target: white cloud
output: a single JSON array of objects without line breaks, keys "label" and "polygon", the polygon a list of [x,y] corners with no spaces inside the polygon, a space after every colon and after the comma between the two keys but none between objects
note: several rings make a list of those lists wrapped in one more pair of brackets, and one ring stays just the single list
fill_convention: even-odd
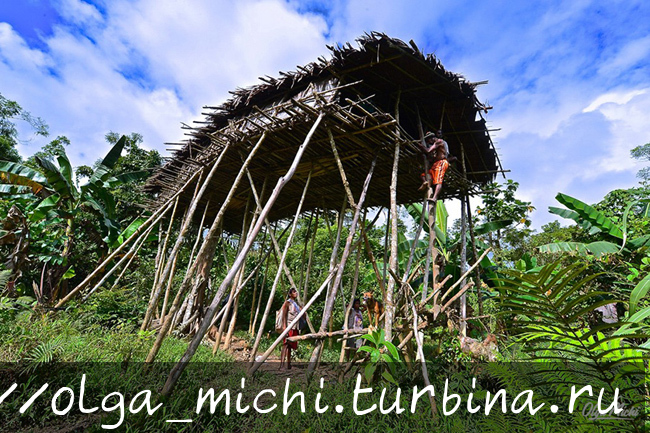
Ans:
[{"label": "white cloud", "polygon": [[95,24],[101,21],[101,14],[94,5],[87,3],[82,0],[57,0],[57,8],[62,17],[72,23],[79,25],[90,25]]},{"label": "white cloud", "polygon": [[[257,77],[264,74],[277,75],[279,70],[290,70],[327,52],[325,36],[326,26],[321,16],[303,16],[282,1],[272,0],[234,2],[202,0],[190,3],[170,0],[111,1],[106,3],[103,16],[93,5],[79,0],[60,0],[54,4],[63,19],[43,41],[44,49],[31,48],[7,23],[0,23],[0,72],[3,95],[17,101],[34,115],[43,117],[49,123],[52,136],[65,135],[73,141],[69,153],[74,164],[88,164],[102,156],[109,149],[102,136],[109,131],[142,133],[147,146],[164,151],[164,143],[184,140],[181,124],[199,118],[203,105],[215,105],[223,102],[233,88],[257,83]],[[47,139],[38,139],[18,146],[23,155],[33,154]]]},{"label": "white cloud", "polygon": [[19,74],[32,73],[40,68],[47,67],[50,63],[45,55],[41,51],[29,48],[22,37],[7,23],[0,22],[0,59],[12,73]]},{"label": "white cloud", "polygon": [[581,111],[588,112],[595,111],[603,105],[605,104],[612,103],[619,105],[625,104],[629,102],[633,97],[646,93],[649,89],[640,89],[640,90],[609,92],[599,96],[591,103]]},{"label": "white cloud", "polygon": [[[446,67],[474,81],[488,79],[491,84],[479,88],[479,96],[496,107],[489,115],[490,125],[501,128],[498,145],[505,169],[513,169],[509,177],[521,183],[520,196],[537,206],[535,226],[553,218],[545,210],[559,190],[589,201],[597,201],[612,188],[633,186],[639,165],[629,158],[629,149],[650,140],[646,119],[650,108],[650,94],[646,83],[650,35],[640,26],[622,24],[628,21],[642,22],[643,2],[626,8],[614,5],[595,10],[593,1],[565,2],[551,8],[538,4],[476,4],[466,7],[448,2],[337,0],[324,6],[318,1],[245,0],[237,2],[202,0],[111,0],[100,9],[82,0],[57,0],[54,5],[65,20],[44,36],[41,50],[29,46],[7,23],[0,23],[0,92],[50,123],[52,135],[65,134],[73,141],[72,157],[74,164],[91,163],[108,149],[102,136],[109,131],[143,133],[146,145],[163,150],[163,143],[183,139],[180,123],[199,118],[202,106],[222,103],[232,89],[257,83],[258,76],[289,70],[327,54],[326,43],[349,41],[373,29],[407,41],[412,39],[426,52],[434,51]],[[23,154],[31,154],[44,142],[37,140],[20,147]]]}]

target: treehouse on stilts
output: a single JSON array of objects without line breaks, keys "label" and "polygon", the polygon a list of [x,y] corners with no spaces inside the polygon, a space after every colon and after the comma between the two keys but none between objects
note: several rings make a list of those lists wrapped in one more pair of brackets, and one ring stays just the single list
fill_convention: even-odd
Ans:
[{"label": "treehouse on stilts", "polygon": [[[280,335],[268,351],[258,354],[258,344],[272,311],[273,300],[284,283],[298,290],[306,313],[315,302],[324,303],[322,318],[312,316],[306,336],[316,342],[310,365],[316,367],[325,337],[348,332],[328,329],[335,305],[350,304],[355,295],[356,281],[347,300],[340,301],[343,270],[358,266],[360,255],[366,255],[373,264],[385,310],[382,323],[387,335],[405,349],[415,341],[426,381],[426,372],[419,330],[428,325],[431,315],[438,315],[473,284],[464,282],[471,271],[463,262],[464,275],[451,286],[454,294],[437,279],[433,204],[427,198],[431,193],[418,191],[426,162],[421,149],[425,131],[442,129],[451,153],[459,158],[446,173],[442,199],[460,199],[463,223],[468,219],[469,197],[478,193],[502,170],[482,114],[488,110],[474,95],[477,84],[445,70],[435,56],[422,54],[413,42],[407,43],[374,32],[359,39],[357,48],[350,45],[330,47],[332,59],[321,59],[277,78],[263,77],[263,84],[232,92],[233,97],[221,106],[208,108],[204,121],[186,129],[189,139],[176,149],[173,157],[148,181],[147,188],[157,198],[149,204],[152,215],[121,247],[121,261],[109,269],[117,255],[109,257],[97,272],[111,273],[127,264],[154,226],[162,227],[148,310],[141,327],[159,330],[147,360],[153,361],[165,337],[174,329],[194,335],[184,356],[172,372],[163,392],[170,393],[183,368],[210,329],[216,345],[228,345],[238,317],[238,296],[243,291],[255,291],[263,279],[272,290],[251,295],[257,312],[247,325],[256,338],[251,355],[253,373],[285,335]],[[333,244],[329,271],[323,280],[308,285],[314,238],[296,238],[296,226],[300,216],[311,215],[311,221],[331,210],[339,212],[338,224],[332,224]],[[399,205],[422,202],[424,211],[415,236],[421,238],[426,217],[431,228],[426,262],[415,264],[413,247],[406,266],[397,267],[397,210]],[[386,252],[387,271],[380,270],[367,244],[366,233],[381,213],[387,218]],[[221,251],[219,239],[233,235],[239,242],[222,281],[208,281],[213,260]],[[292,275],[286,262],[289,245],[304,242],[302,275]],[[416,300],[410,283],[418,276],[429,275],[433,269],[433,280],[425,279],[421,297]],[[92,275],[71,293],[96,289],[96,275]],[[189,265],[181,269],[177,264],[182,248],[191,256]],[[278,273],[260,272],[269,260],[276,260]],[[343,241],[342,226],[347,224],[347,238]],[[351,218],[343,219],[346,209]]]}]

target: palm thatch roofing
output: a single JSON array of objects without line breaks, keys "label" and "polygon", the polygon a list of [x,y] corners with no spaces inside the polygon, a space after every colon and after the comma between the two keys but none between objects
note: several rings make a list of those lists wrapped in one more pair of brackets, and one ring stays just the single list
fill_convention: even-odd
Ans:
[{"label": "palm thatch roofing", "polygon": [[[500,166],[482,114],[488,108],[479,102],[475,93],[476,84],[446,70],[433,55],[422,53],[412,41],[408,44],[380,33],[371,33],[357,40],[358,47],[349,45],[330,47],[331,59],[321,58],[292,72],[281,73],[279,78],[261,77],[261,84],[231,92],[232,97],[220,106],[206,107],[205,120],[187,128],[189,138],[148,182],[146,188],[158,196],[149,206],[156,209],[177,191],[198,169],[207,172],[221,152],[226,153],[200,204],[200,209],[208,203],[207,222],[218,212],[249,151],[265,132],[265,140],[248,166],[258,193],[267,195],[290,165],[297,150],[320,112],[326,112],[325,121],[316,131],[302,159],[295,176],[285,187],[269,216],[271,220],[283,219],[294,214],[307,178],[311,171],[311,181],[302,211],[318,208],[340,209],[345,193],[332,148],[328,128],[332,135],[352,191],[358,195],[373,158],[378,153],[378,160],[366,202],[368,207],[389,205],[389,188],[396,143],[400,143],[397,197],[399,204],[421,201],[424,195],[417,190],[421,182],[419,175],[423,170],[423,157],[419,149],[420,121],[424,131],[441,129],[452,154],[459,158],[446,175],[443,198],[476,193],[481,186],[493,180]],[[224,229],[234,232],[240,232],[245,211],[253,212],[255,205],[249,201],[251,188],[247,179],[240,184],[225,214]],[[189,205],[195,188],[188,188],[179,198],[180,211]],[[466,178],[462,176],[461,154],[465,157]]]}]

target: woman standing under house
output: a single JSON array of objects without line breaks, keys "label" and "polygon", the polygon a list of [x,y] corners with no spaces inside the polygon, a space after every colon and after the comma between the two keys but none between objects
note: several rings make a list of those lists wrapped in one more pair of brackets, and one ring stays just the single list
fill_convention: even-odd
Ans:
[{"label": "woman standing under house", "polygon": [[[298,295],[295,288],[291,288],[287,294],[287,298],[282,307],[282,320],[283,332],[287,327],[290,324],[299,313],[301,308],[296,300]],[[296,350],[298,345],[297,341],[290,341],[286,338],[299,335],[299,323],[296,323],[289,332],[283,343],[280,360],[280,369],[284,366],[285,359],[287,364],[287,369],[291,369],[291,351]]]}]

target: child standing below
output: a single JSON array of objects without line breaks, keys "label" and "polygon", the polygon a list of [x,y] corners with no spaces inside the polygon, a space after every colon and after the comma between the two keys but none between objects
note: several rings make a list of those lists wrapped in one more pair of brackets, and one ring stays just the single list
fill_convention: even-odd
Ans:
[{"label": "child standing below", "polygon": [[[363,312],[365,308],[361,306],[360,299],[356,297],[353,302],[353,305],[350,311],[348,319],[348,330],[355,331],[356,334],[363,329]],[[348,362],[356,352],[363,344],[363,338],[358,338],[356,339],[347,339],[347,346],[348,348],[347,357]]]}]

